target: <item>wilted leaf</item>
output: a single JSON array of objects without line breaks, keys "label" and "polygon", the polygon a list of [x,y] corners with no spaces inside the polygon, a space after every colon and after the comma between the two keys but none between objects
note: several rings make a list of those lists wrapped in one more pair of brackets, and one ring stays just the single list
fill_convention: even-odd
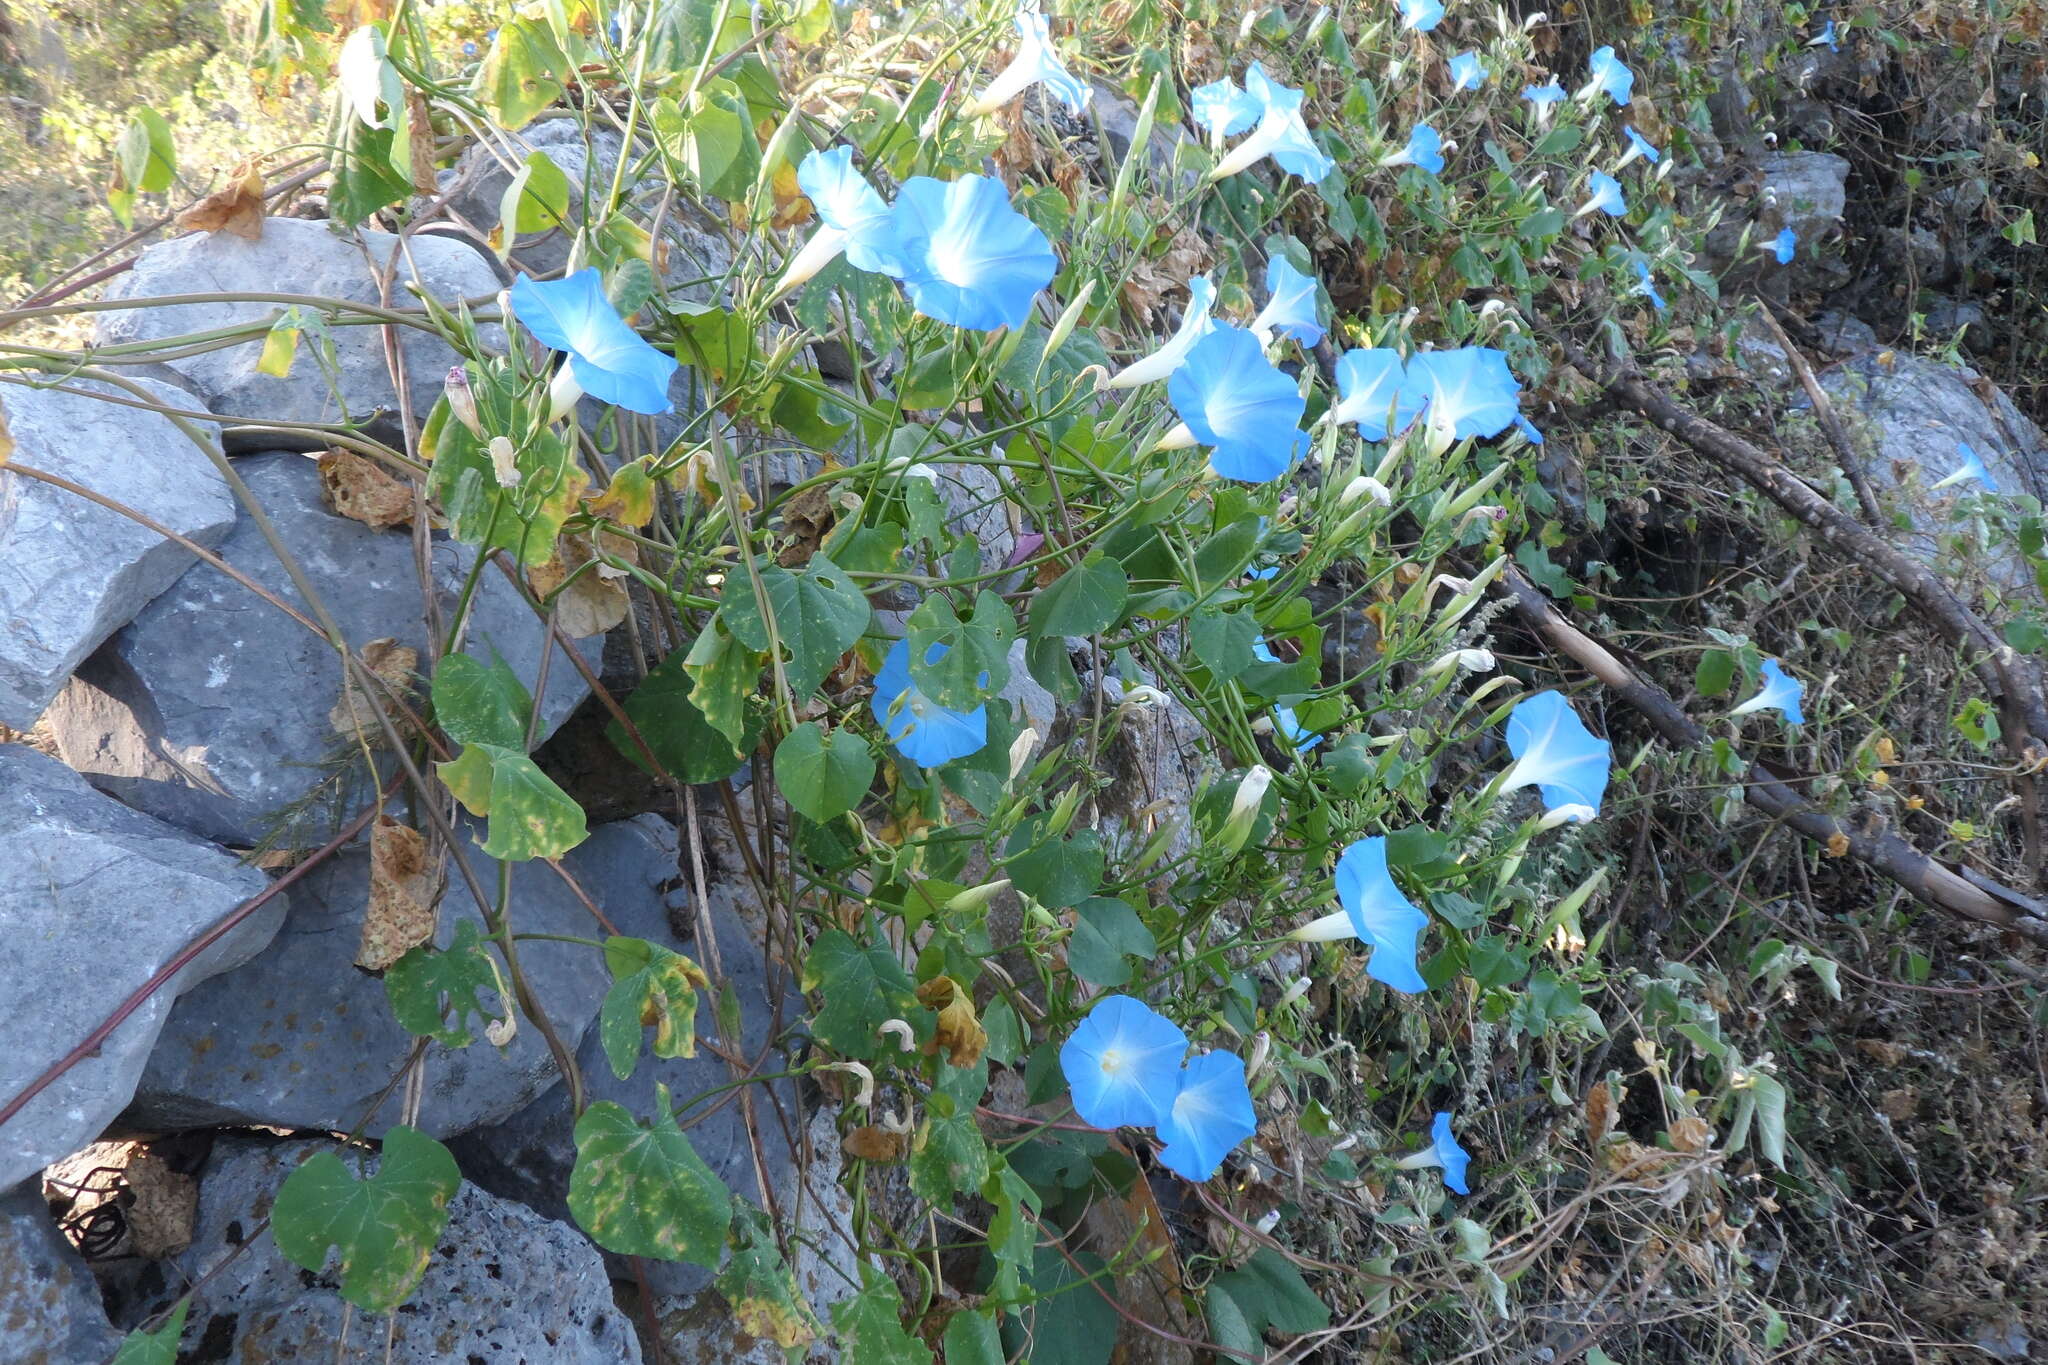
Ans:
[{"label": "wilted leaf", "polygon": [[391,967],[411,949],[432,940],[440,882],[438,866],[430,865],[424,838],[419,831],[380,814],[371,831],[369,897],[355,964],[373,972]]},{"label": "wilted leaf", "polygon": [[461,1186],[461,1176],[452,1155],[438,1141],[402,1124],[386,1133],[377,1173],[359,1181],[332,1151],[320,1151],[291,1173],[277,1193],[272,1212],[272,1232],[279,1250],[297,1266],[318,1273],[324,1266],[331,1246],[339,1252],[342,1298],[370,1313],[389,1313],[408,1297],[420,1279],[447,1220],[447,1204]]},{"label": "wilted leaf", "polygon": [[338,515],[361,522],[377,531],[411,523],[414,506],[414,492],[410,485],[387,472],[378,462],[349,450],[334,448],[319,456],[318,468],[327,501]]},{"label": "wilted leaf", "polygon": [[1675,1150],[1688,1153],[1704,1149],[1712,1140],[1713,1132],[1706,1120],[1696,1116],[1686,1116],[1673,1121],[1667,1130]]},{"label": "wilted leaf", "polygon": [[613,474],[603,493],[593,499],[586,499],[585,508],[593,516],[608,518],[622,525],[636,528],[646,526],[654,516],[654,484],[648,473],[648,466],[644,457],[623,466]]},{"label": "wilted leaf", "polygon": [[918,1001],[937,1012],[937,1025],[933,1036],[923,1047],[925,1055],[935,1055],[942,1046],[947,1050],[947,1060],[953,1067],[964,1068],[971,1067],[982,1058],[987,1045],[987,1034],[978,1020],[971,996],[949,976],[941,975],[918,986],[915,993]]},{"label": "wilted leaf", "polygon": [[1597,1144],[1612,1131],[1615,1123],[1617,1107],[1614,1094],[1607,1082],[1603,1081],[1595,1084],[1588,1094],[1585,1103],[1585,1116],[1589,1140]]},{"label": "wilted leaf", "polygon": [[264,180],[256,162],[252,160],[237,169],[226,186],[209,194],[176,216],[176,227],[185,231],[227,232],[251,242],[261,239],[264,219]]},{"label": "wilted leaf", "polygon": [[[354,743],[380,747],[384,744],[384,733],[373,708],[383,703],[371,698],[352,671],[346,676],[342,696],[328,714],[331,727]],[[360,652],[365,668],[393,695],[402,698],[410,691],[418,661],[417,651],[388,637],[368,642]]]},{"label": "wilted leaf", "polygon": [[557,554],[547,563],[529,568],[528,576],[531,587],[543,600],[552,597],[556,625],[572,639],[604,634],[624,621],[630,605],[625,584],[614,576],[609,576],[604,565],[589,567],[595,557],[590,542],[582,536],[562,536],[557,543]]},{"label": "wilted leaf", "polygon": [[842,1148],[848,1155],[873,1162],[890,1163],[901,1161],[908,1151],[910,1134],[893,1131],[870,1125],[866,1125],[850,1130],[842,1141]]},{"label": "wilted leaf", "polygon": [[714,1282],[717,1289],[725,1297],[741,1330],[753,1337],[771,1340],[788,1351],[816,1341],[820,1325],[800,1292],[776,1242],[774,1226],[765,1213],[741,1199],[733,1204],[734,1219],[729,1241],[730,1255]]},{"label": "wilted leaf", "polygon": [[695,1018],[699,990],[709,990],[709,980],[693,960],[645,940],[615,936],[606,940],[606,962],[614,980],[600,1009],[600,1038],[612,1068],[619,1079],[629,1078],[636,1066],[644,1027],[654,1027],[653,1054],[660,1059],[695,1056]]}]

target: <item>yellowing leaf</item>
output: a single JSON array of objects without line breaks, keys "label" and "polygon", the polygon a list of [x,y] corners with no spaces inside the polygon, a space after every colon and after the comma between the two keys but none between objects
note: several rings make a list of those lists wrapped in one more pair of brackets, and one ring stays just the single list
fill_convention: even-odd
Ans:
[{"label": "yellowing leaf", "polygon": [[587,540],[578,536],[566,536],[559,540],[555,557],[546,564],[529,569],[529,582],[537,595],[552,602],[555,622],[570,638],[583,638],[607,632],[622,622],[630,605],[624,584],[608,574],[603,565],[591,566],[594,556]]},{"label": "yellowing leaf", "polygon": [[978,1020],[972,999],[950,976],[940,975],[918,986],[915,994],[919,1002],[936,1011],[938,1018],[934,1035],[924,1046],[925,1055],[935,1055],[942,1046],[947,1049],[947,1062],[956,1067],[970,1067],[980,1060],[987,1046],[987,1034]]},{"label": "yellowing leaf", "polygon": [[652,521],[654,514],[654,481],[649,476],[647,459],[643,457],[624,466],[615,473],[601,496],[586,501],[586,509],[592,516],[605,517],[629,527],[644,527]]},{"label": "yellowing leaf", "polygon": [[266,335],[256,366],[258,373],[279,378],[288,377],[295,359],[300,336],[300,328],[284,325],[282,319]]},{"label": "yellowing leaf", "polygon": [[15,442],[10,431],[4,402],[0,402],[0,466],[4,466],[9,461],[15,448]]}]

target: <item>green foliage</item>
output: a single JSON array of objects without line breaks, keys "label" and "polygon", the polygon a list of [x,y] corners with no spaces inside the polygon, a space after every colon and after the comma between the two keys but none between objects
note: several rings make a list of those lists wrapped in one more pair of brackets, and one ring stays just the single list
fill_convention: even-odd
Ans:
[{"label": "green foliage", "polygon": [[792,808],[811,820],[826,822],[856,808],[874,781],[876,764],[866,741],[850,730],[840,729],[827,734],[814,722],[805,722],[791,731],[776,748],[774,768],[777,786]]},{"label": "green foliage", "polygon": [[695,1018],[700,990],[707,989],[710,983],[700,968],[688,958],[642,939],[613,936],[605,942],[605,960],[613,980],[599,1011],[599,1036],[614,1074],[622,1080],[631,1076],[636,1067],[646,1026],[654,1028],[653,1056],[664,1059],[695,1056]]},{"label": "green foliage", "polygon": [[[398,1022],[414,1035],[431,1037],[446,1047],[464,1048],[475,1040],[464,1020],[472,1015],[483,1021],[488,1036],[509,1026],[511,1005],[505,983],[482,940],[477,922],[466,918],[457,924],[453,939],[446,949],[426,945],[416,946],[385,971],[384,983],[387,999]],[[478,998],[481,991],[497,992],[504,1015],[495,1015]]]},{"label": "green foliage", "polygon": [[139,1327],[126,1335],[111,1365],[175,1365],[179,1346],[190,1305],[189,1299],[180,1299],[173,1307],[168,1317],[160,1327],[153,1331]]},{"label": "green foliage", "polygon": [[568,1196],[571,1212],[590,1237],[612,1252],[717,1266],[734,1216],[732,1198],[726,1186],[704,1162],[675,1120],[666,1086],[656,1086],[656,1115],[644,1125],[619,1104],[600,1100],[579,1116],[575,1128],[577,1155]]},{"label": "green foliage", "polygon": [[309,1271],[320,1272],[332,1251],[338,1256],[342,1297],[368,1313],[388,1313],[407,1299],[425,1271],[447,1219],[447,1205],[462,1184],[453,1156],[439,1142],[403,1124],[386,1132],[376,1173],[363,1180],[356,1177],[334,1152],[317,1152],[292,1172],[278,1192],[272,1210],[272,1230],[279,1250],[292,1262]]}]

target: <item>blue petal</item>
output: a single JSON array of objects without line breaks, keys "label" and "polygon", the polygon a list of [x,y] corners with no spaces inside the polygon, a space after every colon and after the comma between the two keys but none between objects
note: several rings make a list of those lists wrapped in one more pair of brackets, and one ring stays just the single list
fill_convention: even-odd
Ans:
[{"label": "blue petal", "polygon": [[1773,250],[1775,257],[1780,264],[1789,264],[1795,259],[1798,241],[1796,232],[1791,227],[1785,227],[1778,235],[1774,242]]},{"label": "blue petal", "polygon": [[1522,98],[1540,107],[1559,102],[1568,98],[1568,94],[1562,86],[1553,81],[1542,86],[1525,86],[1521,94]]},{"label": "blue petal", "polygon": [[1644,138],[1631,126],[1624,129],[1627,139],[1638,154],[1647,159],[1650,163],[1655,164],[1661,160],[1661,152]]},{"label": "blue petal", "polygon": [[[980,751],[987,743],[987,713],[984,705],[966,713],[941,706],[924,695],[910,678],[908,640],[899,640],[891,647],[877,676],[870,710],[888,739],[904,757],[923,767],[935,767]],[[947,646],[935,645],[933,652],[941,658]]]},{"label": "blue petal", "polygon": [[666,390],[678,366],[674,358],[655,349],[621,318],[604,293],[600,273],[589,267],[559,281],[541,282],[522,274],[509,291],[514,314],[532,335],[552,349],[569,353],[572,376],[587,394],[628,410],[653,416],[673,409]]},{"label": "blue petal", "polygon": [[1593,53],[1589,63],[1593,87],[1608,94],[1617,106],[1627,106],[1630,102],[1634,78],[1632,71],[1618,59],[1612,46],[1604,46]]},{"label": "blue petal", "polygon": [[1273,365],[1249,330],[1222,323],[1197,343],[1168,381],[1169,400],[1200,443],[1211,447],[1210,465],[1220,476],[1247,482],[1268,482],[1288,472],[1307,441],[1299,426],[1306,407],[1294,380]]},{"label": "blue petal", "polygon": [[1392,349],[1375,348],[1348,351],[1337,361],[1336,372],[1340,396],[1335,420],[1356,423],[1362,436],[1369,441],[1383,441],[1406,428],[1422,413],[1428,402],[1427,395],[1411,381],[1403,358]]},{"label": "blue petal", "polygon": [[1410,382],[1428,400],[1428,419],[1433,426],[1447,427],[1455,439],[1494,437],[1511,425],[1518,414],[1520,390],[1502,350],[1468,346],[1449,351],[1424,352],[1409,359],[1407,370]]},{"label": "blue petal", "polygon": [[1577,803],[1598,811],[1611,775],[1612,756],[1610,743],[1591,734],[1561,693],[1548,689],[1523,699],[1509,716],[1506,739],[1521,779],[1520,786],[1532,782],[1539,787],[1546,810]]},{"label": "blue petal", "polygon": [[1316,313],[1317,284],[1315,278],[1298,271],[1283,255],[1275,254],[1268,263],[1265,280],[1270,299],[1255,321],[1255,328],[1262,326],[1292,338],[1305,347],[1314,347],[1325,334]]},{"label": "blue petal", "polygon": [[1432,1137],[1436,1158],[1443,1171],[1443,1180],[1446,1187],[1461,1195],[1469,1195],[1470,1191],[1466,1177],[1470,1156],[1458,1142],[1451,1129],[1451,1114],[1440,1110],[1435,1116],[1432,1127]]},{"label": "blue petal", "polygon": [[1483,87],[1490,74],[1481,66],[1479,54],[1469,51],[1454,55],[1448,62],[1448,69],[1453,81],[1452,93]]},{"label": "blue petal", "polygon": [[1070,73],[1061,62],[1050,35],[1048,17],[1034,7],[1020,10],[1015,22],[1024,41],[1024,54],[1036,63],[1039,78],[1053,97],[1059,99],[1074,113],[1079,114],[1092,96],[1092,89],[1088,84]]},{"label": "blue petal", "polygon": [[1528,419],[1524,416],[1519,415],[1515,418],[1514,425],[1532,445],[1540,446],[1545,444],[1545,438],[1542,432]]},{"label": "blue petal", "polygon": [[1399,10],[1404,27],[1420,32],[1432,31],[1444,17],[1445,7],[1441,0],[1399,0]]},{"label": "blue petal", "polygon": [[1631,292],[1647,297],[1657,309],[1662,310],[1667,307],[1667,302],[1656,289],[1653,277],[1647,265],[1642,262],[1637,262],[1635,268],[1640,278],[1640,282]]},{"label": "blue petal", "polygon": [[906,288],[919,312],[943,322],[974,331],[1020,326],[1028,319],[1034,299],[1054,276],[1059,263],[1041,229],[1012,208],[1002,182],[972,173],[946,184],[925,176],[904,182],[892,212]]},{"label": "blue petal", "polygon": [[1230,1052],[1214,1051],[1192,1059],[1182,1071],[1174,1100],[1156,1124],[1165,1145],[1159,1157],[1164,1165],[1187,1180],[1199,1182],[1212,1178],[1231,1149],[1256,1134],[1257,1122],[1242,1060]]},{"label": "blue petal", "polygon": [[1277,664],[1282,662],[1272,651],[1262,635],[1256,636],[1251,649],[1256,661],[1272,664]]},{"label": "blue petal", "polygon": [[1284,171],[1311,182],[1319,182],[1333,170],[1335,163],[1314,141],[1300,114],[1303,92],[1271,80],[1257,61],[1246,72],[1246,89],[1260,105],[1262,112],[1257,136],[1269,133],[1275,138],[1267,152]]},{"label": "blue petal", "polygon": [[1804,688],[1802,683],[1786,674],[1775,659],[1766,659],[1760,670],[1764,685],[1763,692],[1782,713],[1788,722],[1795,725],[1804,724],[1804,719],[1801,704]]},{"label": "blue petal", "polygon": [[1418,124],[1412,131],[1400,159],[1409,164],[1413,164],[1434,175],[1441,173],[1446,163],[1441,153],[1442,137],[1433,127],[1426,124]]},{"label": "blue petal", "polygon": [[1084,1122],[1097,1127],[1156,1126],[1168,1119],[1180,1086],[1188,1039],[1176,1025],[1134,998],[1118,994],[1101,998],[1060,1048],[1060,1063],[1071,1090],[1075,1109]]},{"label": "blue petal", "polygon": [[809,199],[820,221],[827,227],[847,235],[846,258],[857,269],[900,276],[902,272],[896,248],[893,222],[889,207],[852,165],[853,150],[850,146],[811,152],[797,168],[798,186]]},{"label": "blue petal", "polygon": [[1606,172],[1595,171],[1590,174],[1588,185],[1591,193],[1587,204],[1615,217],[1624,216],[1628,210],[1620,182]]},{"label": "blue petal", "polygon": [[1275,727],[1292,746],[1296,753],[1308,752],[1322,743],[1324,739],[1319,733],[1303,729],[1293,708],[1286,706],[1275,706]]},{"label": "blue petal", "polygon": [[1190,108],[1194,122],[1217,136],[1226,137],[1245,131],[1258,121],[1262,111],[1260,101],[1226,77],[1220,80],[1194,89],[1190,97]]},{"label": "blue petal", "polygon": [[1335,875],[1337,895],[1358,937],[1373,946],[1367,974],[1404,993],[1419,993],[1428,989],[1416,966],[1417,941],[1428,921],[1424,913],[1407,900],[1388,872],[1385,838],[1376,836],[1352,843],[1339,858]]}]

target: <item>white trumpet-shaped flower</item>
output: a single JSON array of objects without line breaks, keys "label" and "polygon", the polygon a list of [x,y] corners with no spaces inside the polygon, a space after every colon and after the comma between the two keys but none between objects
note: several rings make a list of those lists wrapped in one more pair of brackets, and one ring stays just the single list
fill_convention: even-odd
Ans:
[{"label": "white trumpet-shaped flower", "polygon": [[964,111],[970,116],[986,115],[1004,106],[1033,85],[1043,83],[1051,95],[1078,115],[1092,96],[1091,86],[1067,71],[1051,41],[1047,18],[1033,2],[1020,5],[1016,21],[1021,41],[1019,50],[1010,63]]},{"label": "white trumpet-shaped flower", "polygon": [[1195,345],[1213,329],[1211,314],[1215,299],[1215,288],[1207,276],[1195,276],[1189,280],[1189,301],[1175,334],[1157,350],[1135,362],[1104,382],[1103,387],[1110,389],[1130,388],[1167,379],[1179,368]]}]

